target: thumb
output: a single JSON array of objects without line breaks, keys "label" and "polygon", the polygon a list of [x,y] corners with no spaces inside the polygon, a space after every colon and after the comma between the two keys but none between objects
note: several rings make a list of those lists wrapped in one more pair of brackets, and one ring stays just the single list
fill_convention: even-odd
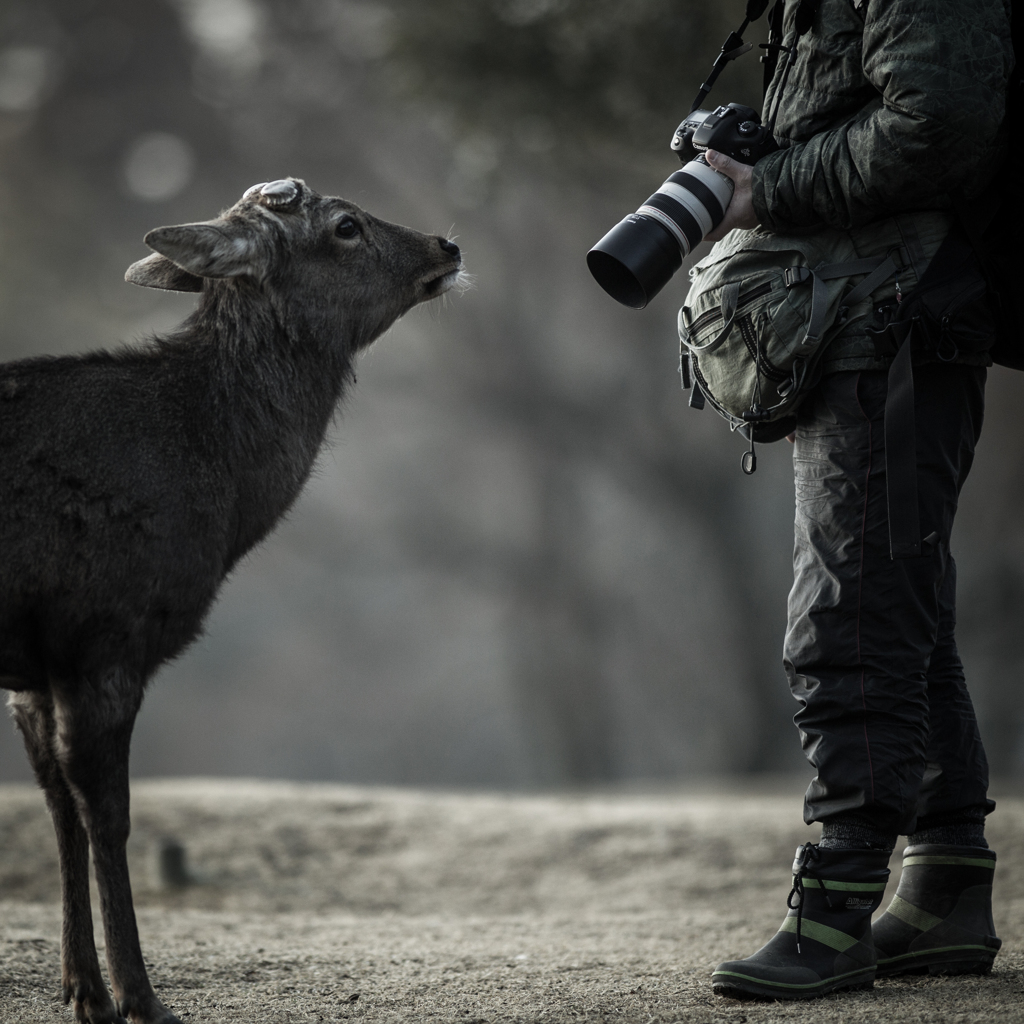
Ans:
[{"label": "thumb", "polygon": [[731,176],[731,172],[735,170],[737,166],[737,162],[732,158],[715,150],[709,149],[705,153],[706,161],[713,167],[718,170]]}]

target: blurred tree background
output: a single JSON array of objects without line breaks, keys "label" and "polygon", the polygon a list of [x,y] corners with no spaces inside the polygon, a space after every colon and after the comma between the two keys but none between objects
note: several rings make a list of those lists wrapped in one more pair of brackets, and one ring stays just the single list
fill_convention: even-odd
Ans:
[{"label": "blurred tree background", "polygon": [[[177,323],[195,299],[129,288],[121,278],[151,226],[210,218],[252,183],[295,174],[323,193],[345,195],[383,217],[457,237],[477,286],[435,312],[415,310],[368,353],[313,481],[288,522],[234,574],[208,624],[208,636],[156,678],[137,728],[132,761],[136,774],[241,774],[425,784],[512,786],[583,784],[802,767],[780,655],[791,550],[792,488],[788,445],[765,448],[753,479],[739,473],[740,443],[712,413],[689,411],[676,375],[675,311],[687,287],[684,273],[643,313],[618,308],[588,277],[584,252],[678,165],[666,145],[727,33],[743,19],[739,0],[430,0],[2,0],[0,14],[0,358],[79,351],[133,340]],[[961,642],[996,772],[1024,773],[1018,627],[1024,607],[1024,537],[1017,509],[1024,492],[1024,376],[992,371],[987,435],[964,499],[954,548],[961,554]],[[760,68],[751,54],[724,73],[714,98],[758,104]],[[0,780],[28,777],[19,741],[8,724],[0,728]]]}]

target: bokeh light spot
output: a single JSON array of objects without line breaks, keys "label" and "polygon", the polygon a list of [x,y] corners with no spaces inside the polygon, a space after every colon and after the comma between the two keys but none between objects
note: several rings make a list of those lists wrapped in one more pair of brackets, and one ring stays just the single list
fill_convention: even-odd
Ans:
[{"label": "bokeh light spot", "polygon": [[124,162],[124,175],[129,189],[136,197],[148,201],[166,201],[179,194],[189,183],[193,176],[195,161],[192,149],[184,140],[172,134],[156,132],[140,136],[130,147]]},{"label": "bokeh light spot", "polygon": [[51,61],[50,51],[43,47],[33,46],[13,46],[0,51],[0,111],[19,112],[32,110],[39,105],[49,76]]}]

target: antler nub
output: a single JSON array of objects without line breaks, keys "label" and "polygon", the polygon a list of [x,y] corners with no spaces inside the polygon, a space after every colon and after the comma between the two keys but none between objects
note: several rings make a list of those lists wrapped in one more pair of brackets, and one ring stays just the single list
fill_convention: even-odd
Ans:
[{"label": "antler nub", "polygon": [[281,209],[293,204],[300,195],[302,182],[295,179],[281,179],[271,182],[265,182],[256,184],[250,187],[243,193],[242,200],[252,198],[273,209]]},{"label": "antler nub", "polygon": [[260,194],[269,206],[278,208],[289,205],[295,201],[299,194],[299,189],[295,181],[287,179],[264,184],[260,190]]}]

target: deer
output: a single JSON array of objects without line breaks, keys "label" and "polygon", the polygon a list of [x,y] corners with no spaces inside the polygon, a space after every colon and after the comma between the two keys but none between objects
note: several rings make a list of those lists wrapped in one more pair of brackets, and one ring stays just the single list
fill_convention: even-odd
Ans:
[{"label": "deer", "polygon": [[[380,220],[344,199],[320,195],[296,177],[255,185],[214,220],[153,229],[143,239],[153,253],[130,266],[124,278],[136,286],[199,294],[196,309],[174,331],[128,347],[60,357],[38,357],[0,364],[0,679],[53,821],[58,845],[62,903],[61,969],[63,998],[82,1024],[181,1024],[153,993],[140,947],[125,850],[130,829],[128,747],[147,684],[161,665],[180,654],[198,635],[221,585],[242,556],[264,539],[295,501],[308,478],[341,398],[354,379],[354,358],[414,305],[438,298],[464,279],[462,256],[455,242]],[[88,872],[90,850],[99,894],[111,991],[105,987],[94,942]]]}]

